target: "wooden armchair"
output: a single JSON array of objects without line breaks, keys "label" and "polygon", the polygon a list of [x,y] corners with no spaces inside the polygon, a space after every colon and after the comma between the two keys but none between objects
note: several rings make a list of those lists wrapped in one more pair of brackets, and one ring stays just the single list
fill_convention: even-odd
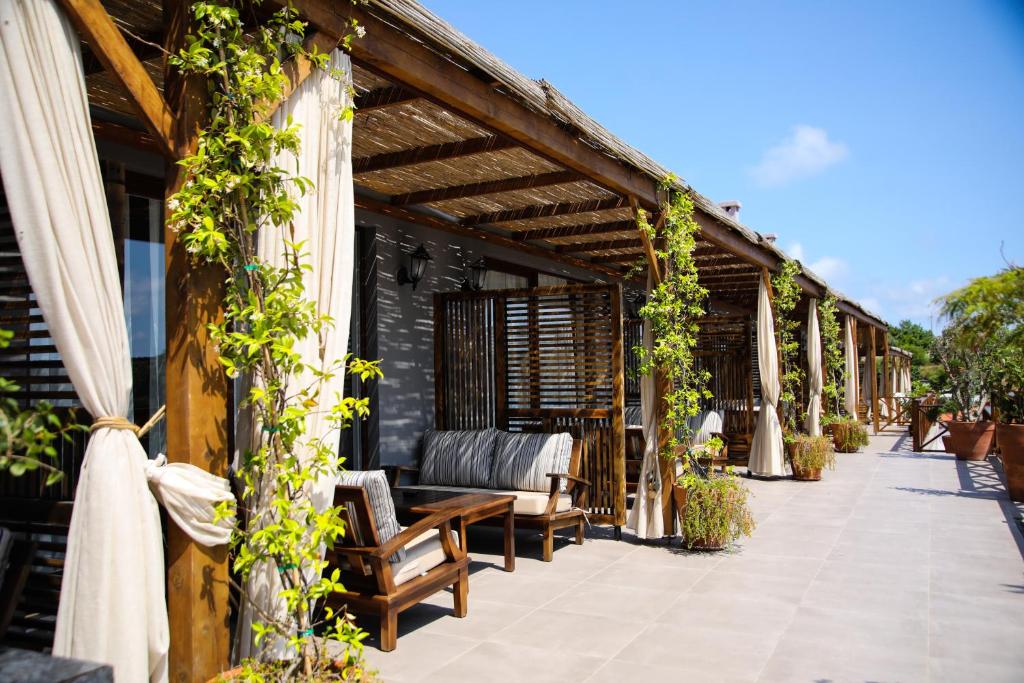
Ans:
[{"label": "wooden armchair", "polygon": [[[341,580],[347,591],[333,594],[327,600],[327,604],[336,610],[347,606],[352,612],[377,614],[380,619],[380,649],[389,652],[396,647],[397,617],[400,612],[449,586],[453,587],[454,603],[453,615],[461,618],[467,615],[469,557],[457,542],[457,537],[452,530],[452,519],[461,514],[458,509],[445,510],[423,518],[386,542],[381,543],[376,521],[365,489],[359,486],[336,486],[335,505],[339,507],[347,529],[345,536],[328,554],[329,565],[342,570]],[[395,555],[404,548],[404,557],[397,562]]]}]

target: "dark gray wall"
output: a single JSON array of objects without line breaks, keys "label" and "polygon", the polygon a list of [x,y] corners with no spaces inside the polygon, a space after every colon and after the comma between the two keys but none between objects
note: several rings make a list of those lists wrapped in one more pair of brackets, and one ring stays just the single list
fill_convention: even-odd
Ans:
[{"label": "dark gray wall", "polygon": [[[418,457],[421,437],[424,430],[433,426],[434,416],[433,325],[433,295],[437,292],[455,291],[460,287],[465,273],[465,265],[482,256],[486,256],[553,274],[589,282],[595,279],[594,274],[519,252],[362,211],[357,211],[357,224],[376,226],[377,267],[377,318],[378,354],[383,360],[384,379],[379,383],[378,415],[380,464],[386,465],[415,463]],[[409,263],[408,256],[422,242],[433,258],[415,292],[410,285],[397,286],[396,273],[399,267]]]}]

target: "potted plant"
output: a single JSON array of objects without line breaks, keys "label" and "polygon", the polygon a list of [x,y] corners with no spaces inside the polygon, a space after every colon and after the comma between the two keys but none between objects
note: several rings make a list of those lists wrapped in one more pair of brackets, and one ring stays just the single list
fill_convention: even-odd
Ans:
[{"label": "potted plant", "polygon": [[995,429],[996,442],[1006,475],[1008,492],[1013,500],[1024,501],[1024,269],[1011,263],[1006,269],[994,275],[974,279],[964,287],[942,298],[943,312],[951,318],[950,327],[958,331],[957,340],[963,349],[984,349],[980,372],[991,397],[997,423]]},{"label": "potted plant", "polygon": [[988,365],[993,360],[990,338],[976,336],[963,320],[953,319],[936,341],[935,352],[948,377],[950,396],[947,406],[952,416],[945,422],[949,433],[949,446],[956,455],[957,459],[975,461],[984,460],[990,451],[995,433],[995,423],[985,418],[980,406],[981,398],[985,394]]},{"label": "potted plant", "polygon": [[831,434],[835,452],[848,453],[855,453],[862,447],[867,446],[869,442],[867,429],[859,420],[849,416],[837,417],[833,415],[829,415],[822,418],[822,426]]},{"label": "potted plant", "polygon": [[813,436],[798,434],[791,439],[787,444],[794,480],[803,481],[820,481],[823,468],[834,469],[836,460],[832,436],[827,435]]},{"label": "potted plant", "polygon": [[[706,550],[721,550],[729,548],[739,537],[752,534],[755,524],[748,505],[749,491],[738,476],[733,473],[732,467],[727,467],[724,472],[718,473],[699,464],[697,455],[693,454],[690,463],[673,487],[673,494],[685,547],[689,549]],[[721,441],[714,437],[707,445],[712,449],[721,447]]]}]

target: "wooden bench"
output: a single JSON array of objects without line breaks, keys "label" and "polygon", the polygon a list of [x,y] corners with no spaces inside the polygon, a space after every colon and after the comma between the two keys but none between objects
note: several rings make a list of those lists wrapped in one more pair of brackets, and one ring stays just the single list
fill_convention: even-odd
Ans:
[{"label": "wooden bench", "polygon": [[[381,542],[377,524],[365,489],[359,486],[337,486],[334,502],[346,524],[346,534],[334,548],[328,551],[329,571],[333,568],[341,569],[341,580],[347,591],[332,594],[325,602],[336,611],[347,608],[354,612],[374,614],[380,617],[380,650],[387,651],[395,650],[397,637],[397,617],[400,612],[451,586],[454,598],[453,616],[466,617],[468,606],[469,558],[453,533],[452,522],[461,512],[457,509],[446,509],[423,518],[386,542]],[[393,562],[391,557],[404,548],[406,555],[402,561]]]}]

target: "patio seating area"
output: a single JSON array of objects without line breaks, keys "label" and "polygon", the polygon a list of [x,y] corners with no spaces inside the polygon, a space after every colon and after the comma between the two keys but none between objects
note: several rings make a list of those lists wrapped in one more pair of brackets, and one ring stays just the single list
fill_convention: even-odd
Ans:
[{"label": "patio seating area", "polygon": [[523,544],[514,574],[503,572],[501,534],[498,530],[470,529],[470,600],[467,618],[451,617],[452,594],[440,593],[404,613],[399,625],[399,648],[388,654],[368,646],[367,657],[387,681],[606,681],[663,680],[770,681],[1017,681],[1024,666],[1024,582],[1019,511],[1007,498],[995,457],[980,463],[959,462],[943,452],[913,453],[907,432],[894,430],[875,436],[862,454],[842,454],[836,471],[819,484],[749,480],[759,529],[728,554],[688,552],[655,542],[640,545],[630,534],[617,543],[608,529],[592,529],[581,548],[561,538],[556,563],[541,563],[539,547]]}]

